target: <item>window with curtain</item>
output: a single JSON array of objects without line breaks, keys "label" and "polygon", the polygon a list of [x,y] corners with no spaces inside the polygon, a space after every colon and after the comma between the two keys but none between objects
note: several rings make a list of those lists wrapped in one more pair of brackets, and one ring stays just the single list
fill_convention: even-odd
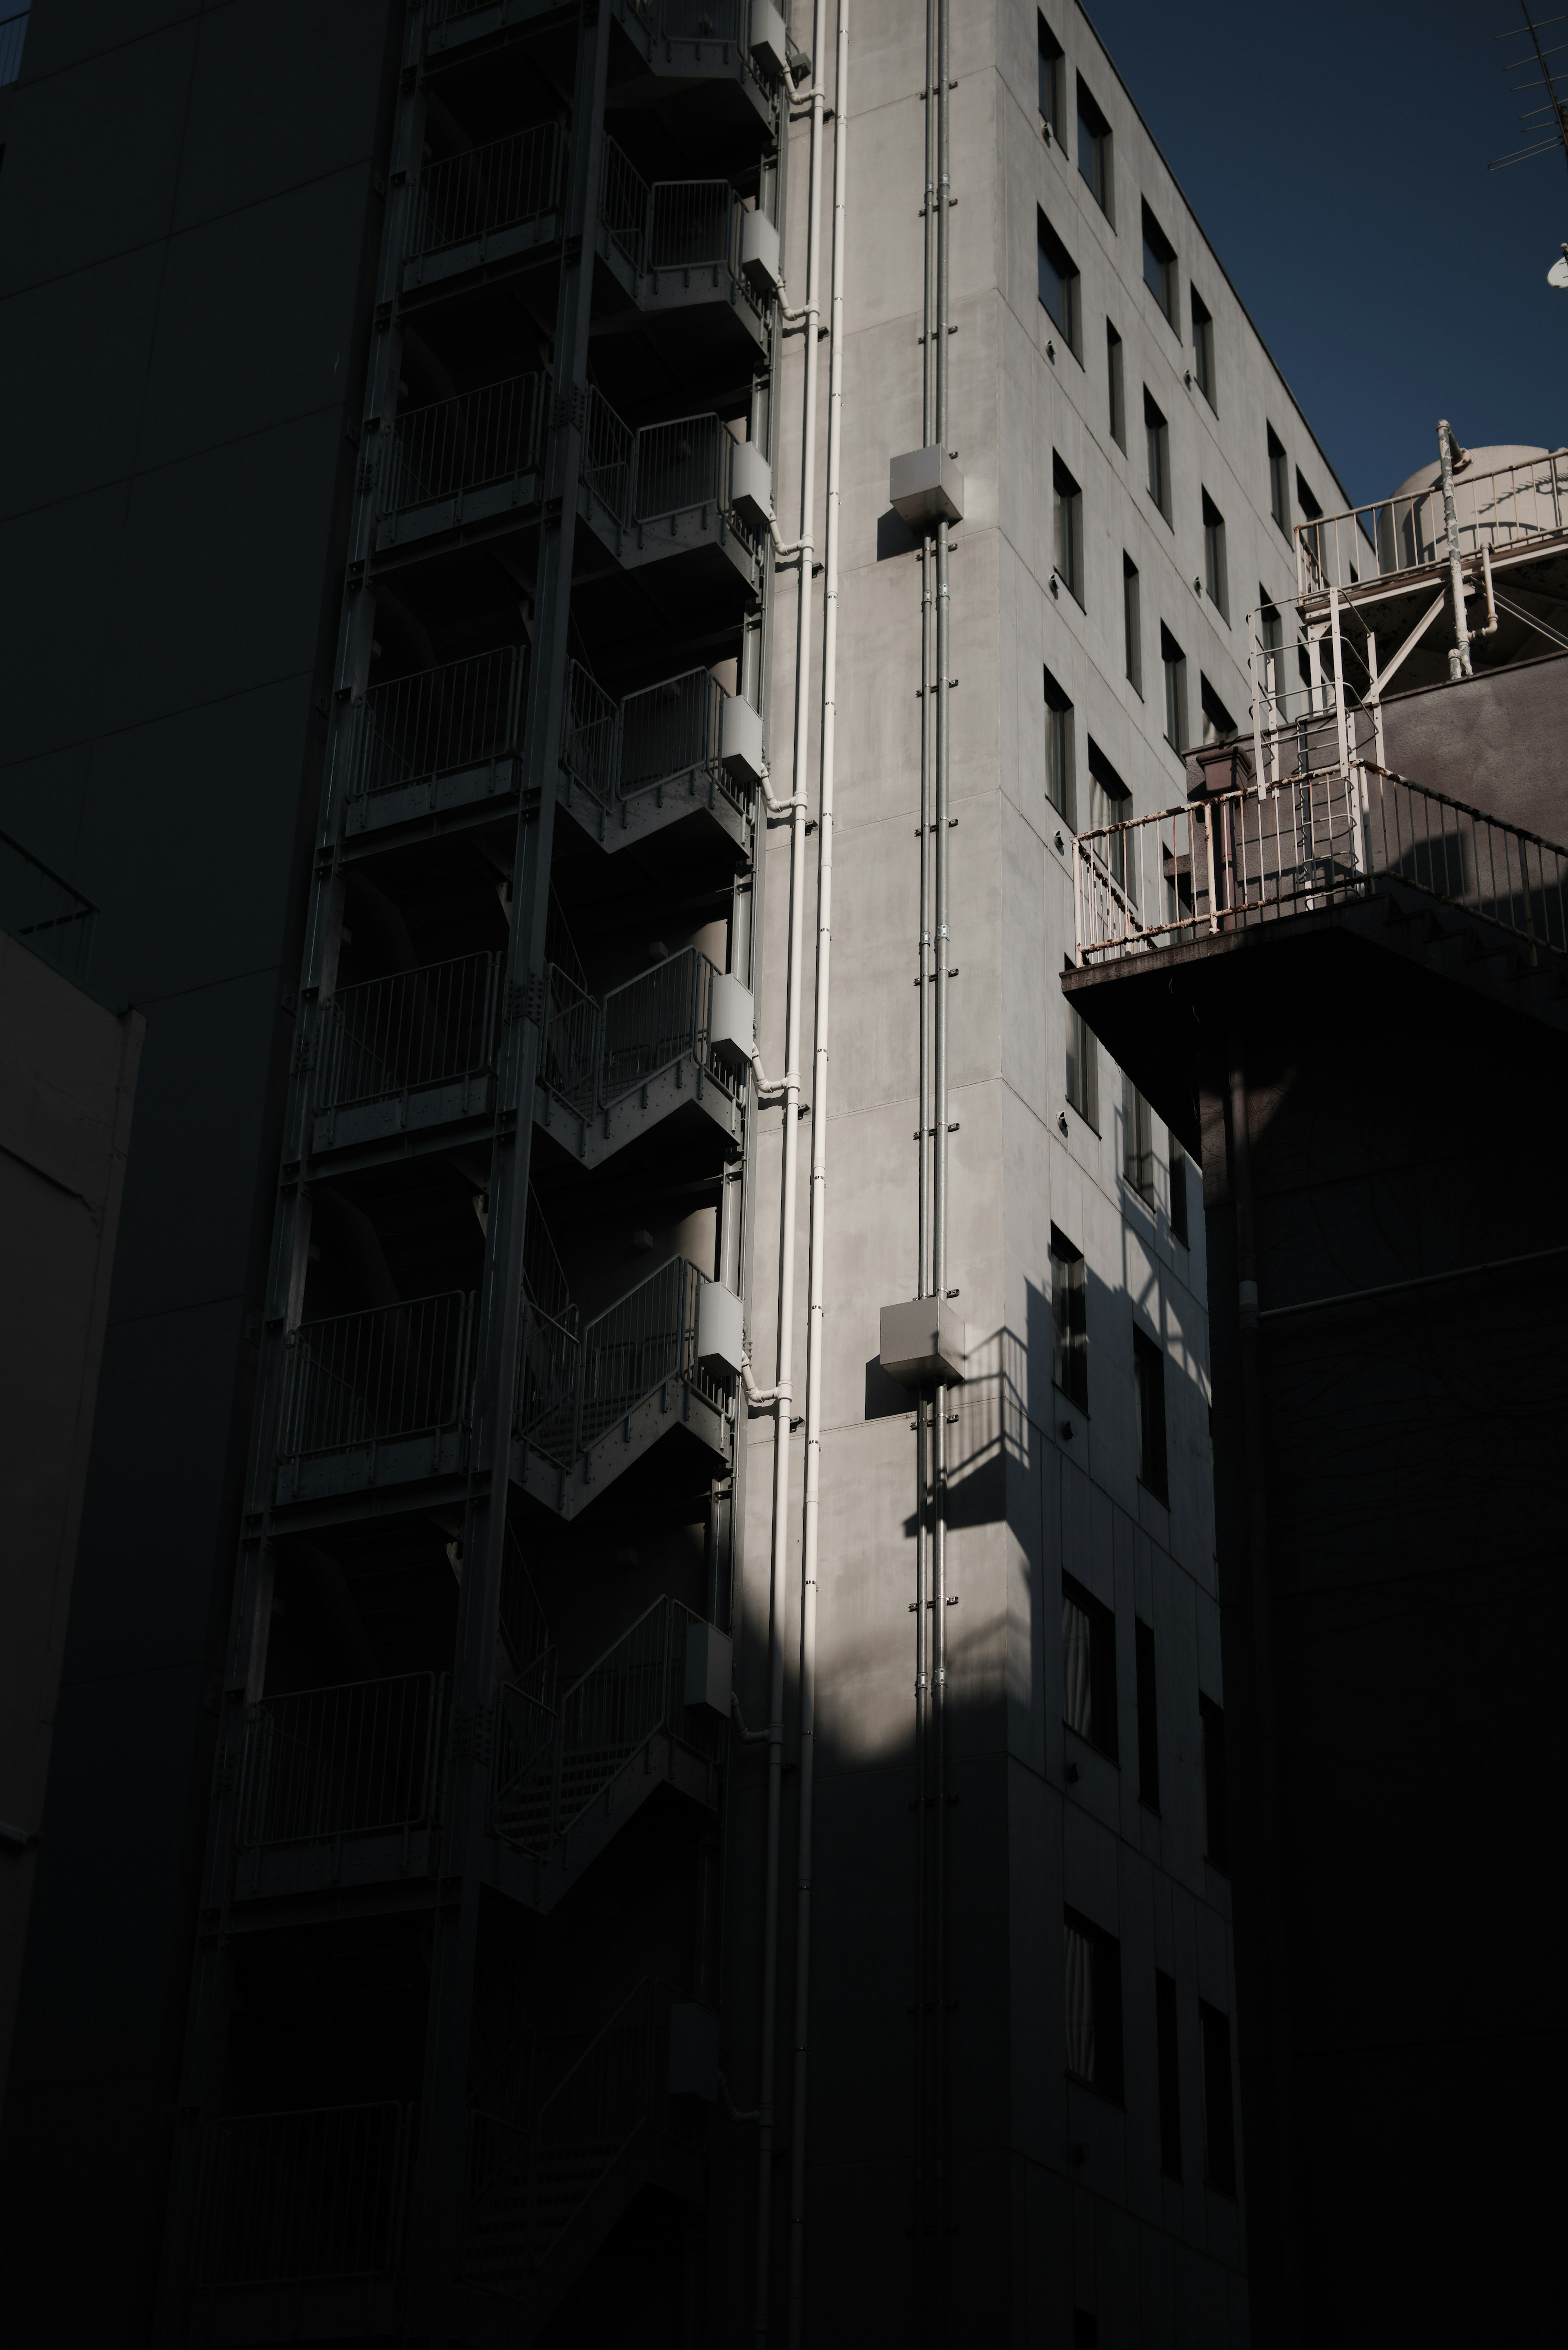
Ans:
[{"label": "window with curtain", "polygon": [[1066,1091],[1069,1104],[1096,1133],[1099,1130],[1097,1084],[1097,1050],[1096,1041],[1082,1015],[1072,1004],[1066,1005]]},{"label": "window with curtain", "polygon": [[1064,1913],[1066,2067],[1070,2074],[1116,2103],[1123,2098],[1123,2078],[1120,1951],[1116,1939],[1070,1909]]},{"label": "window with curtain", "polygon": [[1155,1159],[1152,1132],[1152,1119],[1149,1105],[1125,1069],[1123,1075],[1123,1178],[1127,1186],[1150,1206],[1155,1204]]},{"label": "window with curtain", "polygon": [[1047,668],[1044,672],[1045,721],[1046,785],[1049,800],[1070,828],[1075,826],[1074,705]]},{"label": "window with curtain", "polygon": [[1054,1386],[1079,1409],[1088,1411],[1086,1342],[1086,1284],[1084,1254],[1053,1225],[1050,1239],[1053,1327],[1053,1367]]},{"label": "window with curtain", "polygon": [[1063,1575],[1064,1714],[1068,1727],[1111,1760],[1117,1761],[1117,1727],[1114,1615],[1081,1585],[1066,1575]]}]

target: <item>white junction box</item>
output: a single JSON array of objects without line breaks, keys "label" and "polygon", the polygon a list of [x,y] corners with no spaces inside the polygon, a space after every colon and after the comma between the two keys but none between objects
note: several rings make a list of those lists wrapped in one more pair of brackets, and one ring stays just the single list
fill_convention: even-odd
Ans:
[{"label": "white junction box", "polygon": [[736,781],[754,785],[763,779],[763,733],[761,714],[741,695],[726,696],[721,721],[721,759],[727,772]]},{"label": "white junction box", "polygon": [[770,0],[751,0],[748,22],[748,47],[752,58],[764,72],[779,77],[788,77],[787,35],[784,20]]},{"label": "white junction box", "polygon": [[880,1317],[880,1362],[882,1369],[901,1385],[917,1386],[939,1380],[947,1384],[961,1382],[967,1377],[968,1327],[946,1300],[934,1295],[882,1307]]},{"label": "white junction box", "polygon": [[753,210],[743,213],[741,223],[740,273],[761,300],[770,299],[782,286],[779,232],[774,224],[762,211]]},{"label": "white junction box", "polygon": [[754,1003],[751,992],[732,974],[716,974],[712,983],[709,1024],[710,1054],[739,1074],[750,1065],[754,1046]]},{"label": "white junction box", "polygon": [[955,522],[962,519],[965,480],[957,463],[939,443],[891,458],[889,467],[889,502],[901,517],[910,527],[929,527],[941,521]]},{"label": "white junction box", "polygon": [[751,526],[760,531],[767,530],[773,520],[773,489],[771,467],[755,442],[736,442],[732,452],[731,468],[731,507]]},{"label": "white junction box", "polygon": [[731,1710],[732,1653],[731,1638],[711,1623],[696,1622],[688,1625],[685,1666],[684,1701],[688,1706],[701,1705],[728,1719]]},{"label": "white junction box", "polygon": [[722,1377],[740,1374],[743,1350],[743,1306],[741,1298],[722,1284],[704,1280],[699,1301],[697,1329],[697,1355],[702,1369]]}]

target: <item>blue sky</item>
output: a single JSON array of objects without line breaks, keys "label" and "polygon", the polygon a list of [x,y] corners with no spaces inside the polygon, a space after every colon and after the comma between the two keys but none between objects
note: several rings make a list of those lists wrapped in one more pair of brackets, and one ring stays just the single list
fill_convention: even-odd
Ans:
[{"label": "blue sky", "polygon": [[[1385,494],[1436,453],[1435,421],[1446,414],[1466,445],[1516,442],[1556,447],[1568,439],[1568,293],[1549,288],[1545,274],[1568,237],[1568,165],[1560,151],[1490,173],[1488,161],[1532,140],[1517,118],[1544,93],[1510,93],[1540,69],[1505,70],[1527,48],[1517,0],[1322,0],[1311,11],[1237,0],[1091,0],[1087,13],[1304,412],[1356,503]],[[1538,0],[1543,47],[1568,40],[1568,0]],[[1568,49],[1548,62],[1568,68]]]}]

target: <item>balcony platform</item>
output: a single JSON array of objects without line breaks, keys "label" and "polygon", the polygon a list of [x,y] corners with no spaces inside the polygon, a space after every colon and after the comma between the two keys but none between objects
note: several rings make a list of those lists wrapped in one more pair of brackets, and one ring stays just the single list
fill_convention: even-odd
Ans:
[{"label": "balcony platform", "polygon": [[440,555],[537,526],[544,497],[543,469],[535,468],[502,481],[484,484],[377,516],[366,573],[371,577]]},{"label": "balcony platform", "polygon": [[659,1072],[612,1106],[591,1113],[580,1113],[539,1082],[535,1088],[535,1120],[575,1163],[591,1171],[668,1118],[690,1107],[701,1111],[726,1139],[738,1141],[741,1129],[740,1102],[711,1079],[701,1064],[690,1056]]},{"label": "balcony platform", "polygon": [[460,1427],[280,1461],[275,1472],[275,1501],[276,1507],[332,1502],[410,1483],[452,1480],[467,1471],[471,1448],[468,1430]]},{"label": "balcony platform", "polygon": [[586,484],[578,484],[578,515],[624,572],[678,557],[732,567],[749,593],[757,592],[761,568],[758,557],[731,515],[715,503],[649,522],[622,525]]},{"label": "balcony platform", "polygon": [[233,1897],[235,1904],[284,1901],[312,1906],[323,1897],[388,1884],[399,1884],[413,1889],[432,1880],[439,1864],[440,1831],[426,1825],[365,1834],[346,1834],[330,1839],[241,1849],[237,1856]]},{"label": "balcony platform", "polygon": [[405,316],[524,273],[559,265],[565,224],[560,211],[552,211],[523,222],[488,230],[430,254],[411,256],[402,264],[397,307]]}]

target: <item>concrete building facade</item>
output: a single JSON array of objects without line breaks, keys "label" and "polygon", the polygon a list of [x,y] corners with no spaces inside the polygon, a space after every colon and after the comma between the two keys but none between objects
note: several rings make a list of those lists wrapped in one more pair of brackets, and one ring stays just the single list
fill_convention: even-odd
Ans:
[{"label": "concrete building facade", "polygon": [[[124,304],[116,461],[94,468],[16,366],[9,442],[47,453],[7,494],[36,681],[5,792],[69,832],[127,996],[154,1005],[88,1521],[66,1679],[81,1690],[28,1949],[26,2095],[6,2113],[11,2223],[46,2245],[67,2172],[119,2231],[101,2267],[38,2261],[57,2327],[107,2340],[762,2338],[1241,2343],[1249,2335],[1201,1222],[1190,1162],[1060,998],[1075,937],[1072,835],[1180,796],[1188,747],[1247,726],[1246,611],[1293,592],[1293,523],[1345,498],[1086,17],[1063,5],[743,12],[730,0],[441,0],[334,9],[128,7],[102,26],[38,0],[3,129],[18,350],[30,307],[86,345]],[[102,596],[99,699],[74,733],[61,623],[85,576]],[[940,528],[895,510],[888,462],[934,441],[962,480]],[[895,1374],[881,1311],[936,1290],[948,1368]],[[283,144],[257,129],[258,63],[288,52],[302,100]],[[825,847],[836,872],[831,1026],[807,955]],[[836,798],[822,806],[823,621],[836,626]],[[134,203],[66,205],[112,131]],[[106,1836],[95,1794],[110,1762],[151,1837]],[[162,1560],[163,1498],[188,1461],[204,1498]],[[192,846],[190,812],[239,761],[250,780]],[[112,1985],[80,1956],[107,1918],[131,1921]],[[815,1461],[816,1570],[802,1588],[803,1479]],[[109,2109],[85,2158],[72,2120],[88,2088]],[[108,1566],[134,1544],[145,1604]]]}]

